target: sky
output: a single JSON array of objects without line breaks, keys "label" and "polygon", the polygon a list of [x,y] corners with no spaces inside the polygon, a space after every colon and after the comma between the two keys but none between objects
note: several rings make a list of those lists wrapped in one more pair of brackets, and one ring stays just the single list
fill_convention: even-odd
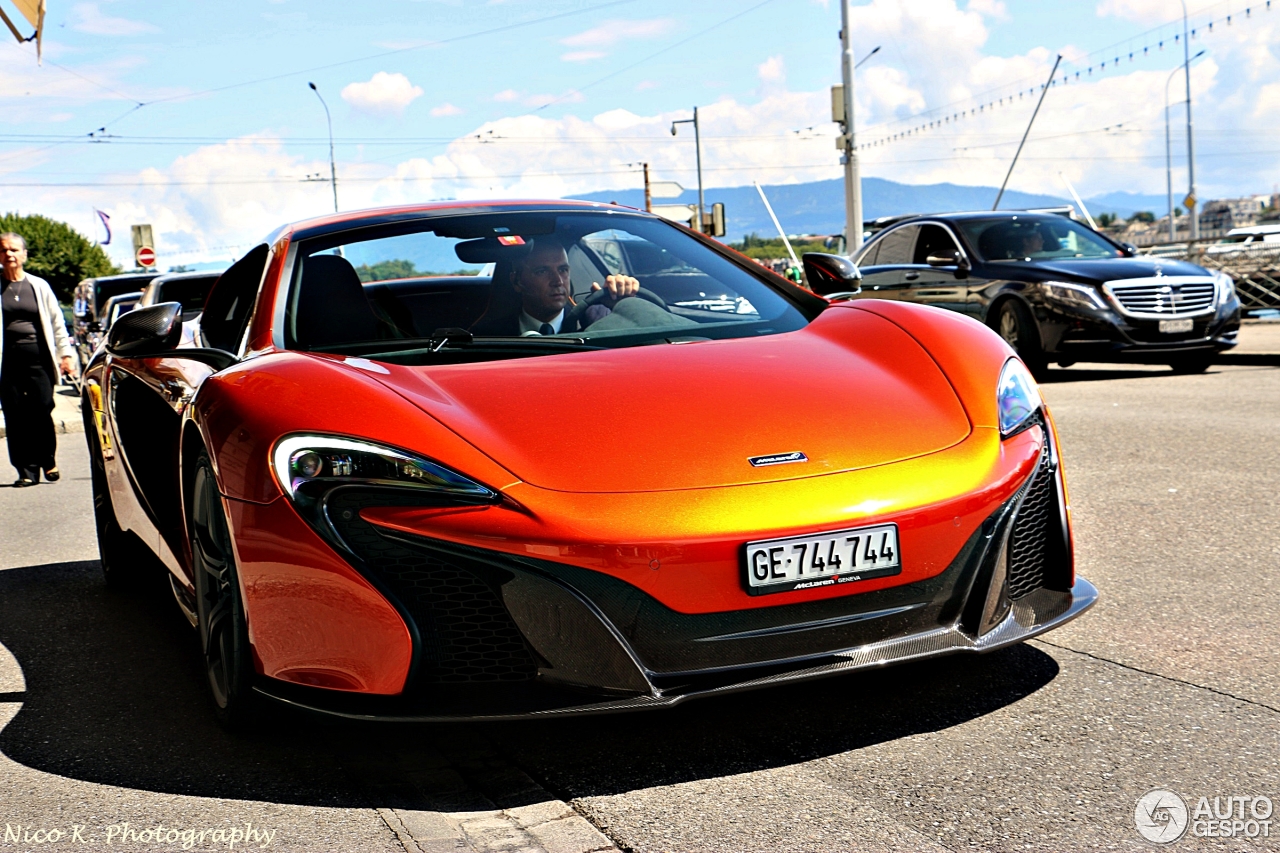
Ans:
[{"label": "sky", "polygon": [[[828,88],[840,80],[840,0],[366,0],[359,4],[314,0],[175,2],[49,0],[42,66],[31,44],[0,43],[0,176],[1,210],[61,218],[95,240],[106,239],[93,210],[108,212],[116,235],[107,250],[122,266],[132,266],[128,225],[151,222],[162,266],[233,259],[280,224],[332,210],[325,106],[307,84],[314,81],[332,119],[341,209],[451,198],[543,198],[642,185],[640,163],[649,162],[654,179],[697,186],[692,126],[670,127],[699,108],[706,186],[787,184],[841,176]],[[1063,176],[1085,197],[1116,191],[1165,192],[1165,91],[1172,106],[1173,182],[1178,199],[1187,189],[1181,2],[1172,0],[855,0],[851,28],[856,58],[856,125],[862,174],[908,183],[999,185],[1057,55],[1063,57],[1009,188],[1064,196]],[[1187,0],[1193,30],[1191,87],[1199,199],[1269,193],[1280,183],[1280,0]]]}]

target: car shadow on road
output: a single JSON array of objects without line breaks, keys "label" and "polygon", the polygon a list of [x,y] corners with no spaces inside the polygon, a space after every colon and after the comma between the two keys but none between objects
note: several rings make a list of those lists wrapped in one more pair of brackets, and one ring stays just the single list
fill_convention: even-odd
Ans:
[{"label": "car shadow on road", "polygon": [[[369,725],[278,714],[250,734],[231,735],[217,726],[207,697],[194,635],[159,582],[150,593],[120,594],[105,589],[97,562],[75,562],[0,571],[0,642],[15,655],[25,677],[25,693],[0,694],[0,702],[22,702],[21,710],[0,733],[0,753],[39,771],[92,782],[167,793],[330,806],[382,806],[397,781],[422,790],[423,767],[439,767],[441,757],[459,768],[481,755],[503,754],[562,798],[603,794],[787,765],[957,725],[1014,704],[1054,680],[1059,668],[1051,656],[1025,645],[982,656],[964,656],[699,701],[660,711],[542,721],[437,725]],[[377,791],[356,779],[378,778]]]}]

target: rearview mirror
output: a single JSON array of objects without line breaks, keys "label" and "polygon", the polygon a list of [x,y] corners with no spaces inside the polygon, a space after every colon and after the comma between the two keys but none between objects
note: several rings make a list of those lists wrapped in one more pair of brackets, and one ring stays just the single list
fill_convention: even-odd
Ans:
[{"label": "rearview mirror", "polygon": [[816,294],[826,296],[838,293],[857,294],[861,289],[860,283],[862,276],[856,265],[849,259],[841,256],[822,253],[804,253],[802,261],[809,288]]},{"label": "rearview mirror", "polygon": [[181,304],[175,301],[135,309],[119,317],[109,330],[106,348],[112,356],[132,358],[180,358],[194,360],[208,365],[217,371],[236,363],[238,359],[232,354],[219,349],[195,347],[177,348],[182,338]]}]

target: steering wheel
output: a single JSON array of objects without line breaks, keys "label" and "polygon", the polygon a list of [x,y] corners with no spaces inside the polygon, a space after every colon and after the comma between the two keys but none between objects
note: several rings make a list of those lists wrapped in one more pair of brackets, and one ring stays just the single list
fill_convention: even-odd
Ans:
[{"label": "steering wheel", "polygon": [[[570,320],[574,321],[577,326],[581,327],[581,321],[586,312],[591,306],[599,304],[610,298],[610,293],[606,288],[590,293],[574,306],[566,316],[566,323]],[[640,287],[633,297],[647,300],[665,311],[669,311],[667,304],[660,296],[644,287]]]}]

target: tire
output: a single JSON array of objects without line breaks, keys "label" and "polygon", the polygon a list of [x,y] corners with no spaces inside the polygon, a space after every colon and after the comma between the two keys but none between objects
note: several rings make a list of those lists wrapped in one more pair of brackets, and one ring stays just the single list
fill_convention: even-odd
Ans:
[{"label": "tire", "polygon": [[157,559],[134,533],[120,529],[112,502],[94,415],[88,399],[82,399],[82,412],[85,422],[85,432],[90,452],[91,485],[94,515],[100,561],[106,585],[113,590],[121,592],[137,591],[148,579],[156,574]]},{"label": "tire", "polygon": [[1208,354],[1196,354],[1184,356],[1171,360],[1169,364],[1174,373],[1183,375],[1204,373],[1211,365],[1213,361],[1213,356]]},{"label": "tire", "polygon": [[239,585],[229,527],[208,453],[202,450],[196,462],[192,483],[189,525],[197,608],[197,626],[207,682],[218,722],[229,730],[243,730],[257,721],[260,701],[251,690],[254,672],[247,631],[247,622]]},{"label": "tire", "polygon": [[1027,367],[1037,379],[1042,379],[1047,371],[1048,360],[1041,346],[1038,327],[1031,313],[1025,305],[1015,299],[1008,299],[1000,304],[995,316],[994,329],[1015,351]]}]

